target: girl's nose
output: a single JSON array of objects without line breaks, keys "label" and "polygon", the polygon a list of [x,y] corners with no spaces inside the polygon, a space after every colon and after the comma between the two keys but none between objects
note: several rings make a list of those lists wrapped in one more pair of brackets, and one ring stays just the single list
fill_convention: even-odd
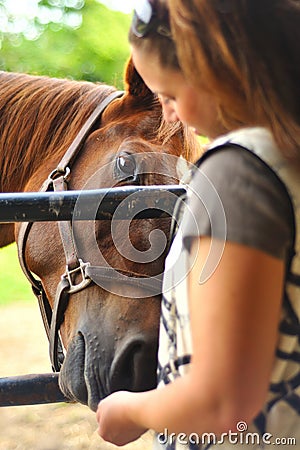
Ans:
[{"label": "girl's nose", "polygon": [[166,122],[171,123],[178,121],[179,121],[176,111],[172,104],[168,103],[163,103],[162,105],[164,118]]}]

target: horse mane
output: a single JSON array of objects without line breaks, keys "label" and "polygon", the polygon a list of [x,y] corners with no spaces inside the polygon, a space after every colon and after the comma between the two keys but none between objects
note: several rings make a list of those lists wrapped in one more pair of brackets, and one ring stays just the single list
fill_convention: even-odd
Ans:
[{"label": "horse mane", "polygon": [[83,81],[76,81],[65,79],[60,79],[16,73],[0,72],[0,159],[1,181],[0,189],[5,192],[10,187],[16,184],[16,190],[22,190],[33,169],[32,160],[38,165],[47,159],[55,158],[64,153],[80,130],[86,120],[95,108],[109,94],[116,89],[110,86]]},{"label": "horse mane", "polygon": [[[116,89],[105,84],[29,75],[21,73],[0,72],[0,168],[1,172],[0,191],[4,192],[23,190],[27,181],[38,166],[45,166],[45,160],[49,161],[50,168],[52,163],[56,164],[68,148],[89,116],[100,102]],[[149,104],[137,95],[135,101],[140,111],[153,111],[144,124],[148,137],[152,134],[156,144],[163,145],[173,139],[178,138],[178,152],[189,161],[194,161],[199,153],[199,145],[196,141],[195,136],[179,123],[175,124],[168,124],[163,120],[160,103],[154,98]],[[174,155],[177,150],[174,144]]]}]

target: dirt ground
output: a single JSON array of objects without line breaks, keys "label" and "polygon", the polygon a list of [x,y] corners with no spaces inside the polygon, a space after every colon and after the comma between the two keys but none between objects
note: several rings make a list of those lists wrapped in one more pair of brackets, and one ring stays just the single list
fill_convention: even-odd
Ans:
[{"label": "dirt ground", "polygon": [[[57,404],[9,407],[0,407],[0,450],[82,450],[86,449],[95,450],[111,450],[119,448],[102,441],[96,432],[97,427],[94,413],[83,405],[59,403]],[[37,304],[29,304],[23,305],[19,303],[12,306],[0,308],[0,377],[39,373],[51,373],[51,368],[48,356],[48,345]],[[134,443],[121,448],[125,450],[148,450],[152,448],[151,435],[147,434]]]}]

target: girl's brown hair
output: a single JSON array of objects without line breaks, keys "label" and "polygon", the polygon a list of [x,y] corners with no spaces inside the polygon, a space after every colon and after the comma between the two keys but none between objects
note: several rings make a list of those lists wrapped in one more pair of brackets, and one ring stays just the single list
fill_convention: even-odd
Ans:
[{"label": "girl's brown hair", "polygon": [[[155,54],[158,59],[159,63],[162,67],[174,70],[181,70],[178,61],[175,43],[171,36],[169,16],[169,9],[166,0],[150,0],[150,2],[153,7],[159,22],[163,26],[165,30],[169,30],[169,33],[162,33],[158,32],[156,27],[152,28],[145,36],[141,37],[137,36],[134,31],[132,25],[129,31],[129,43],[141,51],[151,56],[151,54]],[[184,146],[185,146],[186,156],[189,161],[196,161],[202,152],[202,149],[195,135],[190,129],[179,122],[173,123],[166,123],[162,115],[162,121],[157,135],[161,137],[167,142],[167,140],[181,129],[183,130]]]},{"label": "girl's brown hair", "polygon": [[299,50],[300,34],[300,0],[169,0],[172,33],[176,43],[179,62],[184,75],[196,86],[205,87],[214,94],[220,107],[223,122],[227,129],[234,128],[239,124],[267,126],[272,132],[283,153],[290,158],[300,158],[300,54]]}]

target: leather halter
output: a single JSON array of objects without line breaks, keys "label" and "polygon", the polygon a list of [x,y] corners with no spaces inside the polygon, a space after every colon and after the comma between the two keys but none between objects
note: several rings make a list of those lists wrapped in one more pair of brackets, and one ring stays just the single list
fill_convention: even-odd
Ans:
[{"label": "leather halter", "polygon": [[[134,295],[136,288],[144,290],[144,297],[157,296],[161,291],[162,275],[151,277],[129,271],[103,266],[93,266],[88,262],[84,262],[78,256],[72,234],[71,221],[59,221],[58,226],[66,260],[66,269],[57,287],[53,309],[53,311],[41,281],[35,277],[28,267],[26,261],[25,253],[28,237],[33,223],[23,222],[20,227],[18,238],[18,254],[21,267],[25,275],[32,285],[32,289],[38,301],[44,325],[49,342],[49,353],[53,371],[59,372],[64,360],[64,351],[59,335],[60,327],[64,320],[64,315],[68,305],[70,295],[80,291],[93,284],[97,283],[97,279],[101,281],[101,286],[112,281],[128,287],[128,296]],[[109,95],[99,104],[83,126],[57,166],[50,174],[39,191],[44,192],[52,190],[57,191],[67,190],[67,180],[71,172],[70,168],[81,149],[84,142],[96,121],[100,118],[107,106],[114,100],[125,94],[121,91],[116,91]],[[78,274],[82,277],[80,283],[75,283],[75,278]],[[134,285],[131,284],[134,276]]]},{"label": "leather halter", "polygon": [[[53,312],[41,281],[36,278],[27,266],[25,255],[26,245],[31,228],[34,223],[25,222],[21,224],[18,237],[18,252],[20,264],[23,271],[27,278],[30,282],[34,293],[38,299],[40,309],[44,325],[49,342],[49,350],[53,371],[59,371],[63,362],[64,358],[63,348],[59,336],[59,330],[61,325],[64,320],[64,314],[68,304],[70,294],[78,292],[91,284],[92,280],[87,274],[87,269],[91,264],[85,263],[78,257],[72,235],[71,226],[71,222],[62,221],[58,224],[66,260],[66,271],[62,276],[57,288],[54,304]],[[70,168],[82,147],[84,142],[96,121],[100,118],[107,106],[114,100],[121,97],[124,93],[120,91],[115,91],[106,97],[95,109],[91,115],[87,120],[55,169],[50,174],[41,187],[40,191],[44,192],[52,190],[57,191],[67,190],[67,184],[66,180],[70,173]],[[78,272],[81,276],[81,281],[75,285],[74,279]]]}]

